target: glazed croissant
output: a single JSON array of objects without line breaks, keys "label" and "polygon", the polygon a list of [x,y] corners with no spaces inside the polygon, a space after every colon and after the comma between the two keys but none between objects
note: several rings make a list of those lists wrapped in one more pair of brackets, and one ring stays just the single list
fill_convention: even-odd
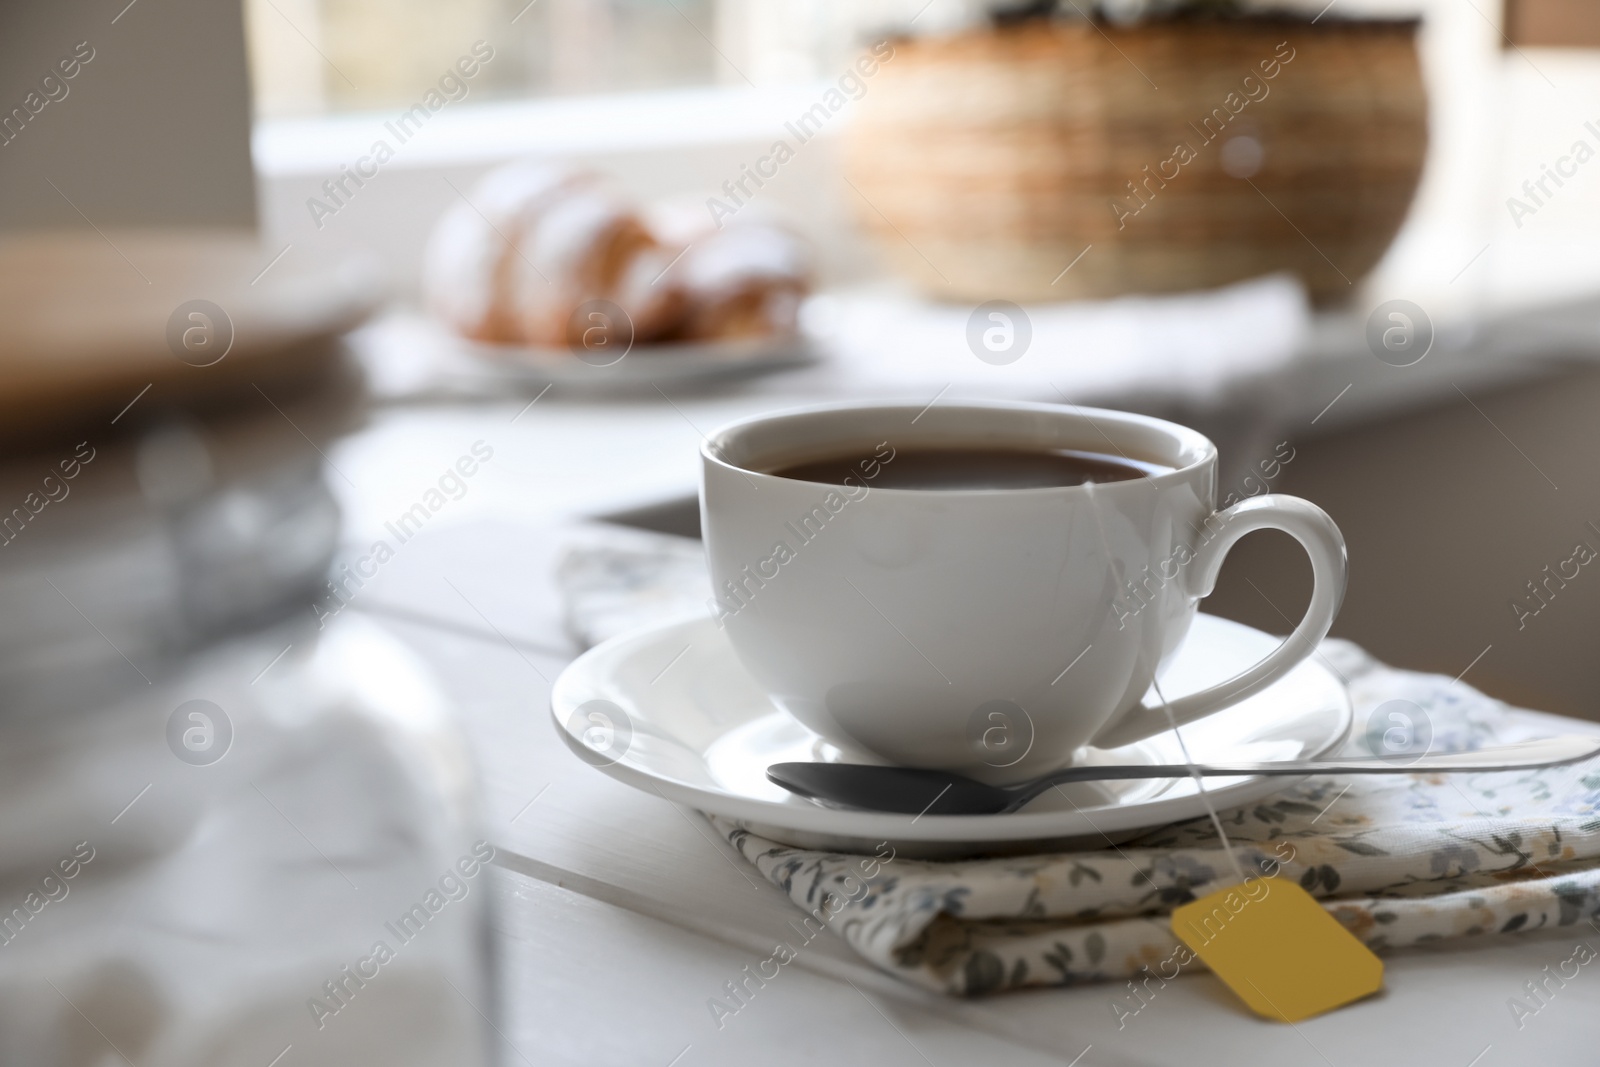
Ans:
[{"label": "glazed croissant", "polygon": [[803,244],[796,234],[769,221],[730,222],[720,228],[683,212],[658,212],[648,220],[593,174],[524,161],[493,170],[440,218],[431,237],[425,260],[424,291],[429,310],[462,336],[489,343],[556,347],[579,346],[587,321],[581,313],[586,302],[605,299],[623,310],[631,325],[634,344],[778,336],[794,333],[799,303],[809,289],[810,264]]}]

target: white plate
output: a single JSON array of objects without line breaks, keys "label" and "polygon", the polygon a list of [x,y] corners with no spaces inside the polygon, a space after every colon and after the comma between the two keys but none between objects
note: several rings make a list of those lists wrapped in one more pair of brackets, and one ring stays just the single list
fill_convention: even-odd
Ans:
[{"label": "white plate", "polygon": [[809,342],[802,336],[721,341],[635,345],[613,363],[598,355],[588,362],[567,349],[487,344],[452,336],[439,327],[448,344],[481,375],[524,386],[556,385],[569,389],[609,392],[648,391],[651,386],[716,381],[756,375],[806,364],[817,358]]},{"label": "white plate", "polygon": [[[723,632],[704,616],[650,627],[603,642],[570,664],[551,689],[551,711],[558,733],[574,752],[625,784],[728,819],[771,840],[815,850],[870,851],[886,840],[904,854],[929,858],[1103,846],[1169,823],[1204,816],[1206,808],[1192,779],[1086,783],[1047,793],[1016,814],[989,816],[915,816],[832,809],[796,797],[765,780],[765,767],[783,761],[842,758],[839,750],[777,708],[739,663]],[[1313,658],[1258,695],[1182,728],[1183,739],[1195,761],[1315,759],[1340,745],[1353,716],[1343,684]],[[1233,622],[1201,614],[1161,683],[1169,700],[1236,674],[1267,654],[1281,639]],[[1253,776],[1206,779],[1206,791],[1220,810],[1280,792],[1301,779]],[[1115,750],[1084,749],[1080,761],[1107,763],[1183,763],[1179,745],[1170,733]],[[612,761],[585,745],[579,707],[593,700],[607,700],[623,710]]]}]

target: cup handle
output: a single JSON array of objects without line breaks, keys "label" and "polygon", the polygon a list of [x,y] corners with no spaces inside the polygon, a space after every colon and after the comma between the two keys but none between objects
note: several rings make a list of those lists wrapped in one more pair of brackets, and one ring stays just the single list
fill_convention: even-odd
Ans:
[{"label": "cup handle", "polygon": [[1313,589],[1306,613],[1291,635],[1261,661],[1231,679],[1170,702],[1171,720],[1159,705],[1137,704],[1105,725],[1090,743],[1103,749],[1121,746],[1167,731],[1174,722],[1183,725],[1261,691],[1310,655],[1328,632],[1343,600],[1347,577],[1347,557],[1343,537],[1331,518],[1321,508],[1301,498],[1279,495],[1253,497],[1207,519],[1206,525],[1213,535],[1201,545],[1189,565],[1189,594],[1199,600],[1212,592],[1226,554],[1241,537],[1260,529],[1280,529],[1295,538],[1309,555],[1313,572]]}]

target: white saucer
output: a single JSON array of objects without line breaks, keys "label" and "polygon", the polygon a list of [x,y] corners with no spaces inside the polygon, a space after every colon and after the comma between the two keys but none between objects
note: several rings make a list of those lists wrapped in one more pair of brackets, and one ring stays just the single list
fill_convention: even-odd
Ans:
[{"label": "white saucer", "polygon": [[[742,667],[722,631],[707,616],[651,626],[602,643],[570,663],[551,690],[551,709],[557,732],[575,753],[625,784],[736,822],[755,834],[800,848],[869,852],[886,840],[902,854],[930,858],[1106,846],[1168,823],[1204,816],[1206,810],[1193,779],[1085,783],[1046,793],[1019,813],[994,816],[915,816],[832,809],[794,796],[765,780],[766,766],[785,761],[841,758],[839,750],[777,708]],[[1313,658],[1258,695],[1181,729],[1194,760],[1312,760],[1340,745],[1353,716],[1343,684]],[[1161,684],[1169,700],[1200,689],[1241,671],[1273,649],[1281,639],[1233,622],[1201,614]],[[1301,779],[1252,776],[1206,779],[1206,790],[1219,810],[1270,796]],[[1178,743],[1170,732],[1123,748],[1082,751],[1080,761],[1107,763],[1183,763]],[[610,752],[603,755],[585,743],[579,707],[597,699],[619,706],[626,719],[612,724]]]}]

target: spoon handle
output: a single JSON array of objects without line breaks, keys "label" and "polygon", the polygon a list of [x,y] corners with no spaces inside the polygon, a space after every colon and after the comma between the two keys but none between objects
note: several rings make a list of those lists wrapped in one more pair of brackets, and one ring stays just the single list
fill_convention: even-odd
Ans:
[{"label": "spoon handle", "polygon": [[1423,756],[1413,759],[1398,757],[1358,757],[1303,761],[1240,762],[1193,764],[1088,765],[1064,768],[1015,787],[1017,807],[1055,785],[1087,781],[1224,776],[1302,776],[1318,774],[1403,774],[1449,772],[1496,772],[1529,769],[1578,762],[1600,754],[1600,737],[1567,736],[1493,746],[1472,751]]}]

